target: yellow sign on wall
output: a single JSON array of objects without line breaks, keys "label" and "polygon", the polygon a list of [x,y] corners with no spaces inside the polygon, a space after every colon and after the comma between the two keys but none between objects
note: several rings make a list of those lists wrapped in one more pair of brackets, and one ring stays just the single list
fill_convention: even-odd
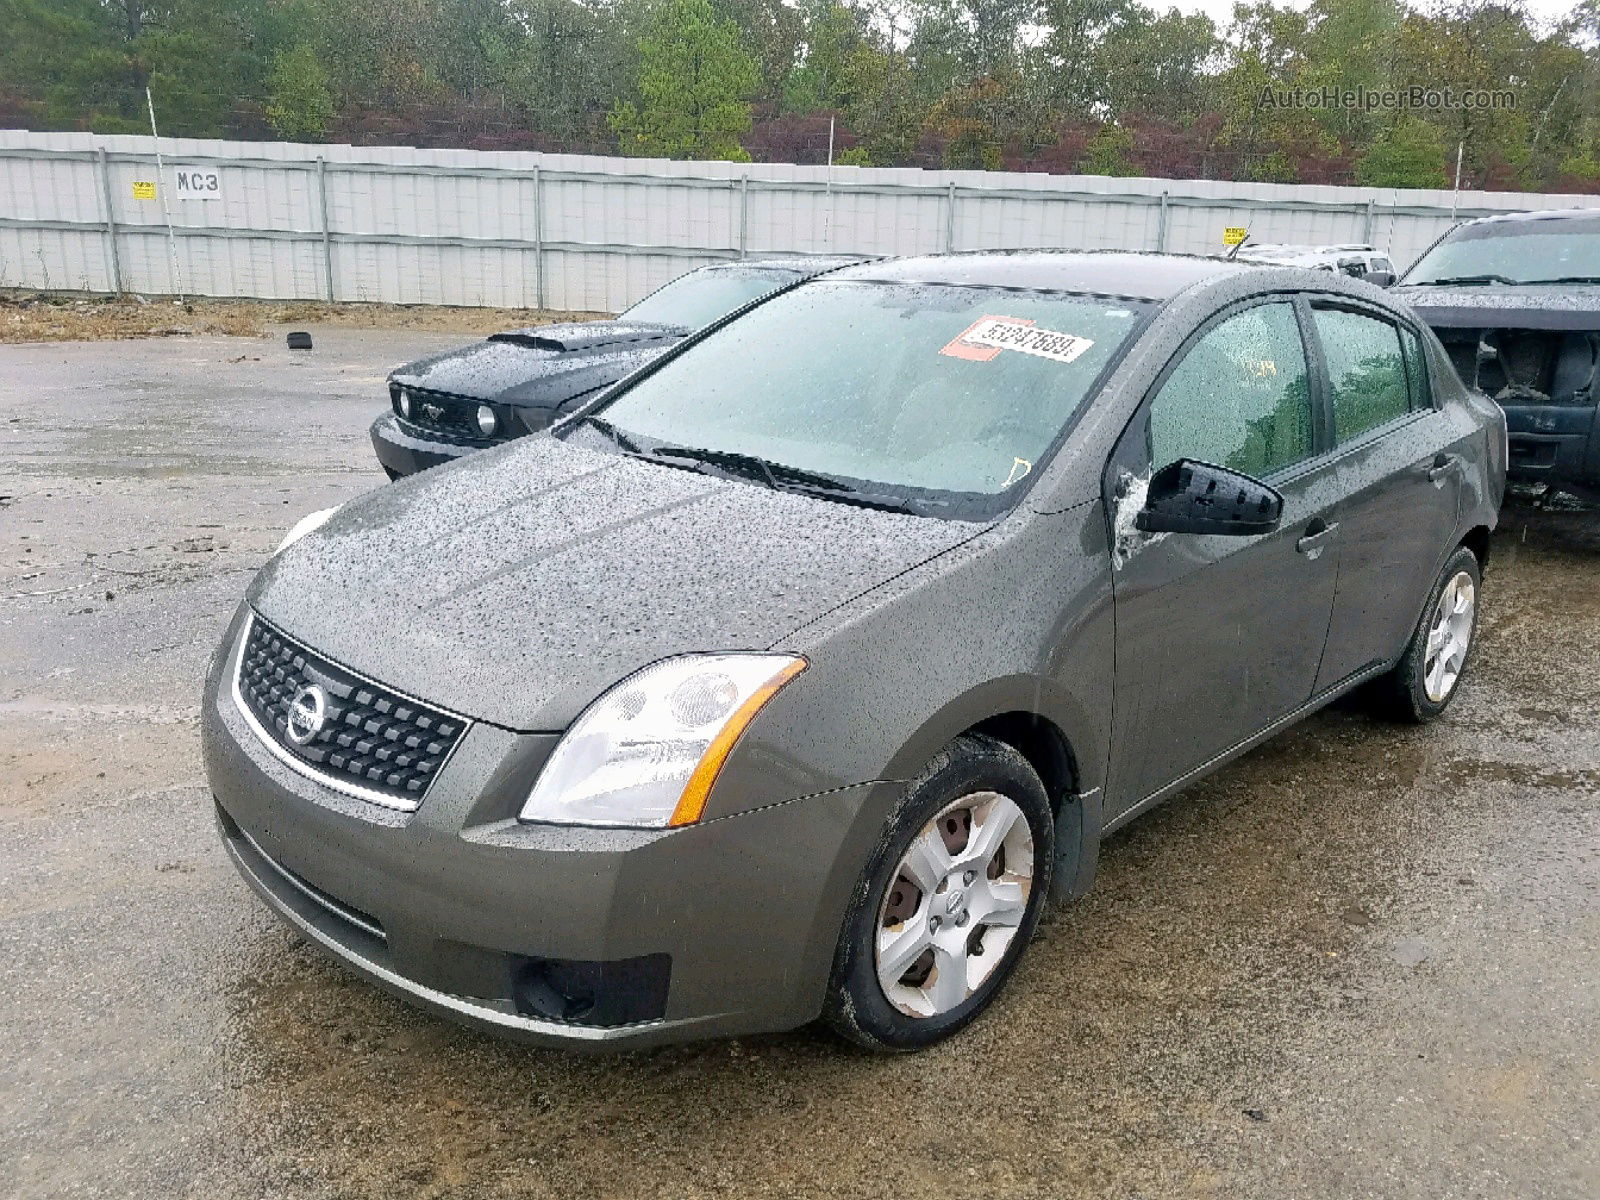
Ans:
[{"label": "yellow sign on wall", "polygon": [[1248,235],[1248,230],[1244,227],[1225,227],[1223,239],[1225,245],[1230,246],[1240,245],[1245,241]]},{"label": "yellow sign on wall", "polygon": [[156,198],[156,184],[152,181],[133,181],[132,186],[132,197],[137,200],[152,200]]}]

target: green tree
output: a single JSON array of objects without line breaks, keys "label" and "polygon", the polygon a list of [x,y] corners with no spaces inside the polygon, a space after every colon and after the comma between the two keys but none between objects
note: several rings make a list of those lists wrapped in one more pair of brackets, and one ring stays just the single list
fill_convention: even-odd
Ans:
[{"label": "green tree", "polygon": [[1358,162],[1356,174],[1358,183],[1371,187],[1443,188],[1449,183],[1445,165],[1447,153],[1442,133],[1432,124],[1415,116],[1404,117],[1382,132]]},{"label": "green tree", "polygon": [[[1305,40],[1305,63],[1300,77],[1306,87],[1359,91],[1382,90],[1392,84],[1403,11],[1398,0],[1315,0],[1308,11],[1310,21]],[[1347,139],[1369,140],[1382,120],[1380,114],[1349,106],[1320,110],[1317,115],[1324,128]]]},{"label": "green tree", "polygon": [[851,57],[867,45],[866,35],[857,12],[836,0],[812,0],[801,8],[804,23],[798,63],[787,76],[783,86],[783,108],[792,114],[842,108],[851,97]]},{"label": "green tree", "polygon": [[241,95],[249,95],[261,76],[259,65],[251,56],[250,24],[255,9],[243,0],[0,0],[0,78],[38,98],[50,124],[109,132],[148,132],[144,89],[151,89],[163,134],[205,136],[220,133]]},{"label": "green tree", "polygon": [[715,13],[708,0],[665,0],[656,9],[639,46],[638,102],[618,103],[609,119],[626,153],[662,157],[749,161],[737,137],[751,127],[751,107],[746,98],[758,87],[759,75],[755,60],[740,44],[736,25]]},{"label": "green tree", "polygon": [[1101,66],[1101,100],[1108,115],[1143,114],[1183,122],[1201,115],[1215,100],[1210,65],[1221,47],[1213,20],[1203,13],[1186,15],[1174,8],[1160,13],[1133,4],[1107,29],[1097,56]]},{"label": "green tree", "polygon": [[1087,146],[1083,169],[1086,174],[1109,176],[1133,176],[1136,172],[1129,157],[1136,144],[1132,130],[1113,124],[1103,126]]},{"label": "green tree", "polygon": [[565,0],[527,0],[505,10],[506,20],[487,24],[479,36],[489,94],[504,105],[517,110],[528,125],[553,137],[568,138],[586,133],[593,114],[608,111],[617,94],[615,80],[632,72],[634,65],[620,14]]},{"label": "green tree", "polygon": [[268,81],[269,93],[266,114],[274,129],[284,139],[292,141],[317,141],[325,138],[335,110],[328,72],[310,45],[302,43],[277,55]]}]

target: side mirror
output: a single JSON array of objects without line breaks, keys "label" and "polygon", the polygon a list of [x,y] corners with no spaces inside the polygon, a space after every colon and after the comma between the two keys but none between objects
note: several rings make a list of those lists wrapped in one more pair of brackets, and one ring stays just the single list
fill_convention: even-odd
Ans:
[{"label": "side mirror", "polygon": [[1252,536],[1273,532],[1281,522],[1283,497],[1271,487],[1240,472],[1184,458],[1161,469],[1151,479],[1144,508],[1136,514],[1135,525],[1141,531],[1241,536]]},{"label": "side mirror", "polygon": [[1365,277],[1368,282],[1380,287],[1388,288],[1394,284],[1396,277],[1392,271],[1369,271]]}]

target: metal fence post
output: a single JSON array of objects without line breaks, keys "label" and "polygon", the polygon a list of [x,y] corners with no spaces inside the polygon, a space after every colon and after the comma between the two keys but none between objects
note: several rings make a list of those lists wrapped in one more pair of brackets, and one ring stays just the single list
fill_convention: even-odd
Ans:
[{"label": "metal fence post", "polygon": [[535,275],[535,307],[541,310],[546,308],[546,292],[545,259],[543,247],[544,235],[544,201],[541,168],[536,164],[532,169],[533,200],[534,210],[534,240],[533,244]]},{"label": "metal fence post", "polygon": [[740,260],[748,257],[748,223],[749,219],[748,200],[749,175],[745,174],[739,180],[740,204],[738,247]]},{"label": "metal fence post", "polygon": [[1169,192],[1164,189],[1160,195],[1158,222],[1155,248],[1157,252],[1165,252],[1167,246],[1169,207]]},{"label": "metal fence post", "polygon": [[954,252],[956,244],[956,214],[957,186],[955,182],[951,181],[948,186],[947,198],[945,241],[945,252]]},{"label": "metal fence post", "polygon": [[96,151],[97,167],[101,187],[104,210],[104,223],[111,275],[112,291],[114,295],[122,295],[123,289],[120,256],[116,234],[113,205],[113,199],[107,155],[104,147],[98,147]]},{"label": "metal fence post", "polygon": [[1367,245],[1372,245],[1375,225],[1375,200],[1369,199],[1366,205],[1365,216],[1365,225],[1363,243]]},{"label": "metal fence post", "polygon": [[321,238],[324,264],[325,284],[326,301],[333,302],[336,296],[326,176],[326,161],[320,155],[316,160],[316,174],[321,222]]}]

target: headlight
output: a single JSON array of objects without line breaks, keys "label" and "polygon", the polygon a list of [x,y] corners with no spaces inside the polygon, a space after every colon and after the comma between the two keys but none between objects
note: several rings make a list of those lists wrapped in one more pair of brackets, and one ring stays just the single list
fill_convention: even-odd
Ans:
[{"label": "headlight", "polygon": [[396,398],[396,409],[399,415],[403,418],[409,419],[412,412],[412,399],[410,393],[403,387],[397,389]]},{"label": "headlight", "polygon": [[609,826],[665,827],[692,824],[700,818],[711,787],[736,739],[777,691],[806,667],[803,658],[770,654],[708,654],[674,657],[642,669],[611,688],[585,710],[556,746],[519,814],[523,821]]},{"label": "headlight", "polygon": [[306,535],[312,532],[327,522],[338,510],[338,506],[314,512],[302,518],[290,529],[272,554],[276,555]]},{"label": "headlight", "polygon": [[497,430],[498,422],[494,411],[489,405],[480,405],[477,410],[476,419],[478,428],[484,437],[492,437]]}]

